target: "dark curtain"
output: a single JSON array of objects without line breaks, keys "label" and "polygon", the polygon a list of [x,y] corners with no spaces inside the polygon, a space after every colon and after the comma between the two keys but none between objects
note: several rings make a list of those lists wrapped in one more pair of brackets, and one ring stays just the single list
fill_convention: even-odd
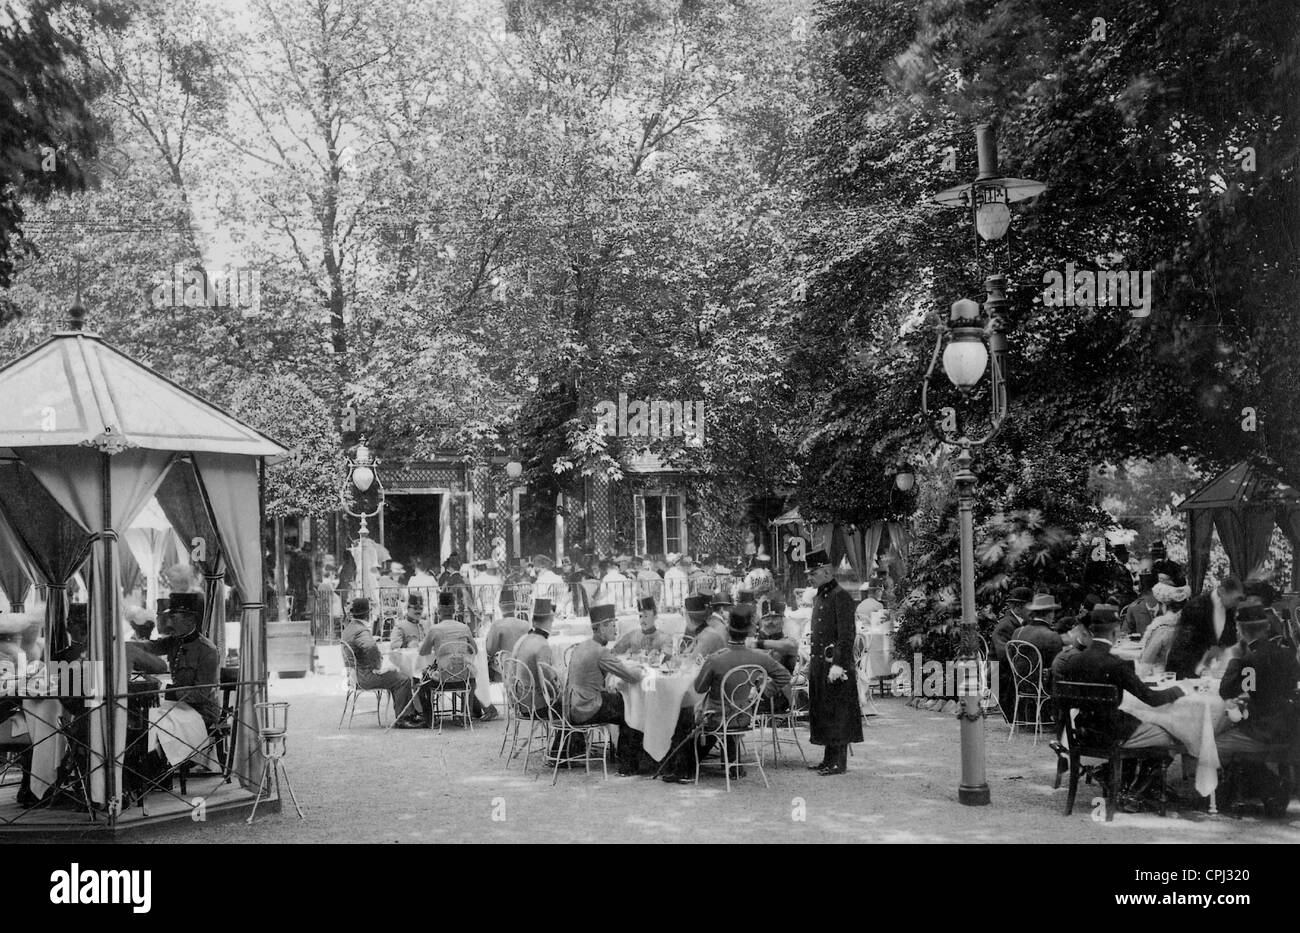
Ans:
[{"label": "dark curtain", "polygon": [[1195,595],[1201,592],[1208,569],[1210,551],[1214,528],[1213,511],[1204,509],[1193,509],[1186,512],[1188,528],[1188,550],[1187,575],[1191,593]]}]

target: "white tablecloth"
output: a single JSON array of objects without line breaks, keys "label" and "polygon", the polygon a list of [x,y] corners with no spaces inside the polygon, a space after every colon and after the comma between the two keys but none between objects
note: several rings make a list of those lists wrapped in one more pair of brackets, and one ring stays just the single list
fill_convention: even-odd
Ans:
[{"label": "white tablecloth", "polygon": [[[198,712],[186,703],[163,698],[159,700],[159,707],[149,708],[149,750],[160,749],[170,765],[176,766],[186,761],[208,738],[207,728]],[[193,757],[194,766],[210,770],[220,770],[221,766],[213,753]]]},{"label": "white tablecloth", "polygon": [[38,796],[44,795],[57,778],[58,767],[67,750],[67,741],[58,728],[62,712],[62,706],[58,699],[51,698],[25,699],[22,702],[23,714],[17,714],[5,723],[16,739],[25,732],[32,744],[32,755],[30,785],[31,792]]},{"label": "white tablecloth", "polygon": [[[1224,702],[1218,695],[1217,684],[1210,692],[1189,694],[1161,707],[1148,706],[1126,692],[1119,708],[1140,720],[1164,728],[1183,744],[1187,751],[1197,758],[1195,785],[1198,793],[1207,797],[1217,787],[1220,764],[1215,736],[1229,726]],[[1196,681],[1182,681],[1179,685],[1191,685]]]},{"label": "white tablecloth", "polygon": [[[433,655],[420,655],[418,648],[384,649],[385,643],[381,643],[381,652],[391,660],[394,666],[402,673],[414,680],[419,679],[426,668],[433,663]],[[475,638],[476,649],[472,656],[475,675],[475,697],[486,707],[492,704],[488,664],[485,648],[485,637]]]},{"label": "white tablecloth", "polygon": [[693,684],[698,671],[694,667],[671,675],[648,671],[639,684],[631,684],[621,679],[617,680],[617,688],[624,697],[624,719],[628,725],[644,734],[643,750],[656,760],[662,760],[671,750],[671,742],[680,710],[684,707],[694,707],[701,699],[701,695],[694,691]]}]

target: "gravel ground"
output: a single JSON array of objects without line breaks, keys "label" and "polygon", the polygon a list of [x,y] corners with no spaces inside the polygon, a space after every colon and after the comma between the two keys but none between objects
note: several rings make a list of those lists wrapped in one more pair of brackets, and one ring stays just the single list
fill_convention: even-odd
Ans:
[{"label": "gravel ground", "polygon": [[260,816],[252,828],[241,823],[187,823],[141,836],[140,841],[286,843],[403,842],[881,842],[904,843],[971,842],[1097,843],[1300,842],[1300,806],[1293,802],[1287,821],[1194,814],[1118,814],[1111,824],[1093,821],[1087,803],[1094,789],[1084,785],[1074,815],[1063,817],[1065,790],[1052,790],[1053,757],[1041,739],[1036,749],[1030,737],[1008,739],[1006,726],[990,720],[986,734],[992,805],[966,808],[955,801],[959,775],[958,728],[954,717],[906,708],[902,699],[878,700],[881,716],[870,718],[847,775],[828,780],[806,771],[798,761],[767,769],[772,787],[765,789],[755,770],[728,795],[718,772],[702,777],[700,787],[667,785],[648,778],[602,778],[561,770],[558,786],[522,774],[517,762],[507,771],[498,755],[503,730],[500,721],[465,732],[453,726],[437,731],[380,731],[375,722],[371,697],[363,698],[352,728],[335,729],[343,700],[340,677],[314,676],[301,680],[272,680],[272,697],[292,702],[287,764],[307,820],[298,821],[286,799],[285,813]]}]

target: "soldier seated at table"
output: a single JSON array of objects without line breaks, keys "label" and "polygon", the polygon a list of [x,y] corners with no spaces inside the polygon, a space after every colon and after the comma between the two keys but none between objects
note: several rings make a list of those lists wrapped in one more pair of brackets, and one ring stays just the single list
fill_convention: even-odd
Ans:
[{"label": "soldier seated at table", "polygon": [[391,634],[391,648],[395,650],[410,647],[419,647],[423,642],[427,633],[422,621],[424,609],[424,599],[420,593],[412,593],[408,596],[404,617],[394,624]]},{"label": "soldier seated at table", "polygon": [[[1086,649],[1057,658],[1053,668],[1053,683],[1062,681],[1113,685],[1149,706],[1161,706],[1173,702],[1186,694],[1186,689],[1176,685],[1163,690],[1152,690],[1138,677],[1133,663],[1112,653],[1119,626],[1117,613],[1107,612],[1089,615],[1089,629],[1092,641]],[[1106,746],[1116,741],[1126,748],[1173,746],[1178,742],[1164,728],[1140,721],[1137,717],[1116,708],[1100,710],[1081,710],[1075,720],[1076,733],[1083,744]]]},{"label": "soldier seated at table", "polygon": [[673,654],[673,640],[671,636],[657,628],[657,612],[654,597],[644,596],[638,599],[639,629],[621,636],[613,646],[613,653],[618,654],[626,654],[637,652],[648,654],[656,652],[666,655]]},{"label": "soldier seated at table", "polygon": [[709,618],[708,602],[712,594],[706,591],[688,596],[684,603],[686,619],[685,634],[689,637],[683,643],[682,654],[697,657],[706,657],[722,649],[726,643],[725,629]]},{"label": "soldier seated at table", "polygon": [[[765,652],[788,672],[793,675],[798,663],[798,641],[784,632],[785,603],[776,598],[769,605],[769,611],[762,617],[758,634],[746,640],[746,647]],[[783,692],[777,692],[766,698],[761,706],[762,712],[783,713],[790,709],[789,697]]]},{"label": "soldier seated at table", "polygon": [[221,708],[217,697],[220,672],[220,657],[217,647],[199,631],[203,613],[203,595],[199,593],[172,593],[164,620],[169,634],[152,641],[135,643],[143,652],[166,657],[173,682],[165,697],[184,704],[199,714],[209,730],[219,721]]},{"label": "soldier seated at table", "polygon": [[529,623],[512,615],[508,615],[497,619],[492,623],[485,640],[485,649],[488,659],[490,680],[494,682],[502,682],[502,672],[499,668],[497,659],[500,652],[513,653],[518,642],[527,634],[531,627]]},{"label": "soldier seated at table", "polygon": [[[420,656],[433,655],[433,670],[442,670],[442,683],[474,684],[476,678],[472,664],[464,665],[463,657],[477,654],[477,646],[469,626],[455,618],[457,610],[457,598],[453,592],[441,592],[439,596],[438,621],[429,628],[419,650]],[[475,719],[486,722],[496,719],[498,714],[494,706],[484,707],[471,690],[470,696],[471,714]],[[427,679],[422,686],[422,696],[427,697],[433,684]]]},{"label": "soldier seated at table", "polygon": [[411,729],[423,727],[427,723],[411,704],[412,687],[410,678],[396,670],[381,671],[383,661],[378,642],[372,631],[370,621],[371,607],[369,598],[356,597],[349,606],[350,617],[341,634],[341,642],[349,647],[355,657],[357,686],[362,689],[387,689],[391,697],[393,708],[398,717],[393,727],[401,729]]},{"label": "soldier seated at table", "polygon": [[536,713],[545,714],[547,707],[540,680],[542,674],[539,664],[555,665],[549,642],[554,613],[553,606],[549,598],[539,598],[534,602],[532,628],[514,646],[515,661],[527,669],[532,690],[530,708],[517,710],[521,716],[527,717]]},{"label": "soldier seated at table", "polygon": [[629,683],[640,684],[641,669],[617,659],[608,646],[617,633],[616,610],[614,605],[596,605],[591,607],[590,614],[593,638],[579,644],[570,655],[566,688],[569,719],[576,725],[611,723],[620,725],[616,757],[619,775],[626,776],[638,774],[643,735],[624,723],[624,698],[618,691],[605,689],[606,675],[613,675]]},{"label": "soldier seated at table", "polygon": [[[781,697],[785,709],[789,708],[790,671],[775,660],[769,651],[748,646],[755,624],[755,608],[753,604],[736,605],[728,614],[727,642],[724,648],[706,659],[695,680],[694,690],[705,697],[699,712],[699,723],[710,728],[720,725],[723,712],[723,693],[727,691],[728,701],[744,699],[733,694],[739,682],[738,677],[729,677],[736,668],[745,665],[760,666],[767,672],[769,679],[764,691],[766,701]],[[679,749],[665,765],[662,778],[666,783],[684,783],[689,780],[688,773],[693,773],[694,761],[689,745],[682,747],[682,742],[693,722],[691,711],[684,710],[674,735],[674,747]],[[701,736],[696,753],[701,759],[710,754],[717,744],[716,736]],[[733,717],[728,729],[744,732],[750,725],[748,717]],[[734,738],[728,738],[728,756],[733,759],[736,753]],[[744,776],[744,769],[737,766],[737,775]]]},{"label": "soldier seated at table", "polygon": [[[1296,709],[1294,700],[1300,669],[1294,653],[1270,640],[1272,621],[1261,606],[1247,606],[1238,612],[1236,622],[1242,641],[1240,656],[1230,661],[1220,685],[1220,697],[1245,709],[1243,717],[1217,738],[1219,756],[1226,760],[1234,755],[1263,752],[1273,747],[1293,744],[1297,736]],[[1283,781],[1262,762],[1249,762],[1238,773],[1244,781],[1258,789],[1258,795],[1264,802],[1266,816],[1284,816],[1290,795]],[[1230,719],[1238,718],[1230,712]]]}]

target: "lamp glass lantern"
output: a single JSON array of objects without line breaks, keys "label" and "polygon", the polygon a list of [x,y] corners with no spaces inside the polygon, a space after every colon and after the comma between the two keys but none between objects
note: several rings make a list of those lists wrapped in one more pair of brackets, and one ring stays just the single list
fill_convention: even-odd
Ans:
[{"label": "lamp glass lantern", "polygon": [[978,234],[985,242],[994,242],[1002,240],[1009,227],[1011,216],[1008,204],[1007,190],[1000,185],[983,185],[976,188],[976,200],[975,223]]},{"label": "lamp glass lantern", "polygon": [[905,493],[911,491],[915,485],[915,474],[909,465],[900,465],[895,476],[895,485],[897,489]]},{"label": "lamp glass lantern", "polygon": [[966,392],[979,383],[988,364],[989,357],[980,320],[980,309],[977,303],[969,299],[961,299],[953,303],[950,318],[950,338],[942,357],[944,370],[950,381],[962,392]]}]

